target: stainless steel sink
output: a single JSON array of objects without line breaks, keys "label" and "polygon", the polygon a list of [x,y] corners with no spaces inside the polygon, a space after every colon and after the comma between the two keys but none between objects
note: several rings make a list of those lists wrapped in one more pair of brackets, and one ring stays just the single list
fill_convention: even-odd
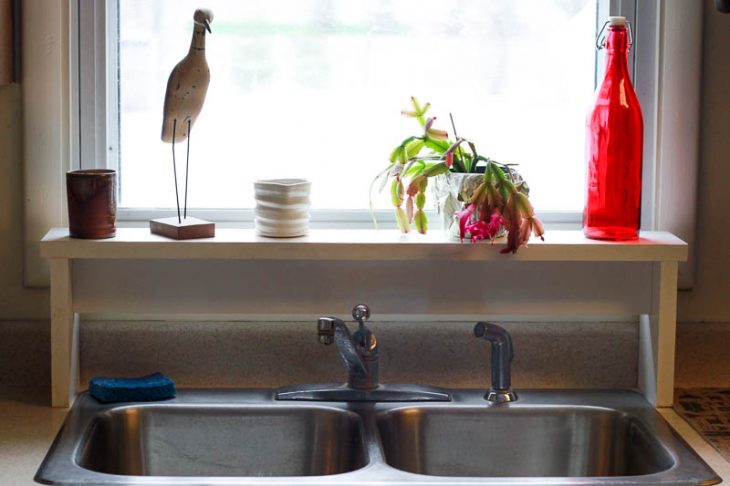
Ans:
[{"label": "stainless steel sink", "polygon": [[103,405],[84,394],[78,398],[35,478],[41,483],[66,485],[167,484],[253,485],[276,484],[332,485],[479,484],[498,485],[577,484],[610,485],[690,484],[709,485],[720,481],[712,470],[699,459],[640,395],[629,391],[521,391],[518,402],[495,404],[483,400],[483,390],[451,390],[452,403],[374,403],[276,402],[273,390],[181,390],[176,399],[158,403],[135,403]]},{"label": "stainless steel sink", "polygon": [[566,477],[633,476],[654,474],[669,470],[673,464],[672,458],[640,421],[616,410],[588,407],[530,407],[506,408],[461,407],[450,409],[408,408],[384,413],[379,420],[387,462],[394,467],[414,473],[441,476],[498,477]]},{"label": "stainless steel sink", "polygon": [[210,406],[136,405],[111,409],[98,415],[90,425],[88,435],[77,458],[78,465],[89,470],[118,475],[158,476],[312,476],[342,473],[360,468],[366,464],[361,418],[352,412],[313,407]]}]

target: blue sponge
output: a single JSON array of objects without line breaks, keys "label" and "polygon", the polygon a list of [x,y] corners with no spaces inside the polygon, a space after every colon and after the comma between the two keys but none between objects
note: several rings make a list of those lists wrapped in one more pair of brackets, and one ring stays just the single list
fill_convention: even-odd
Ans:
[{"label": "blue sponge", "polygon": [[92,378],[89,385],[89,394],[102,403],[121,402],[156,401],[175,397],[176,393],[174,382],[160,373],[153,374],[136,378],[118,378],[96,377]]}]

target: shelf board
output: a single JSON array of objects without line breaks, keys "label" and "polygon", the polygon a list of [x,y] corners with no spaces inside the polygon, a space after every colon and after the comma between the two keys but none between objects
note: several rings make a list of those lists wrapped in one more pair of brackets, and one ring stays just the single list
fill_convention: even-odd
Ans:
[{"label": "shelf board", "polygon": [[443,260],[470,261],[499,260],[532,261],[685,261],[688,253],[687,244],[669,232],[643,232],[638,240],[627,242],[612,242],[586,239],[580,231],[548,231],[544,242],[533,238],[528,247],[522,248],[515,254],[499,254],[505,243],[503,238],[493,242],[468,243],[451,240],[441,231],[434,231],[426,235],[414,234],[404,235],[395,230],[312,230],[308,236],[295,238],[270,238],[258,236],[253,229],[218,229],[214,238],[178,241],[150,233],[149,228],[118,228],[116,237],[102,240],[89,240],[70,238],[67,228],[52,228],[41,241],[41,256],[48,258],[75,259],[184,259],[245,260]]}]

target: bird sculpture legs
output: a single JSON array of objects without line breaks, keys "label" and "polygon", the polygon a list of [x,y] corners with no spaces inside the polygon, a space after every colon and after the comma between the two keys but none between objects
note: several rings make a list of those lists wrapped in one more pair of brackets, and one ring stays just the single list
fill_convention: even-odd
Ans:
[{"label": "bird sculpture legs", "polygon": [[[189,172],[190,139],[191,129],[191,120],[188,118],[187,125],[187,140],[186,161],[185,184],[184,203],[182,219],[186,219],[187,215],[188,176]],[[175,146],[176,127],[177,119],[173,119],[172,148],[172,155],[174,175],[178,221],[181,225],[181,220],[179,198],[176,169]]]},{"label": "bird sculpture legs", "polygon": [[187,134],[183,128],[183,136],[187,135],[187,143],[185,177],[184,208],[182,212],[179,195],[179,187],[177,175],[176,150],[175,144],[178,139],[177,132],[178,119],[172,117],[172,133],[165,132],[172,144],[172,156],[177,212],[177,216],[154,219],[150,221],[150,232],[178,240],[183,240],[215,237],[215,223],[193,217],[187,218],[190,147],[190,135],[193,121],[188,117],[184,117],[180,123],[187,123]]},{"label": "bird sculpture legs", "polygon": [[174,118],[173,122],[172,145],[171,143],[172,151],[172,156],[174,175],[175,189],[178,221],[180,225],[181,223],[180,209],[179,200],[178,189],[176,169],[175,150],[176,120]]},{"label": "bird sculpture legs", "polygon": [[188,183],[188,173],[189,161],[190,147],[191,125],[191,121],[192,120],[188,119],[187,134],[187,140],[186,163],[185,186],[184,207],[183,218],[186,218],[187,208]]}]

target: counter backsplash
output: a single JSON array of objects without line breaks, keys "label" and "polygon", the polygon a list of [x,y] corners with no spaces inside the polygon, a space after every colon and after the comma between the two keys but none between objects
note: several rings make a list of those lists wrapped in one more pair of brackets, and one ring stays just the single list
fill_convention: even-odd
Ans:
[{"label": "counter backsplash", "polygon": [[[160,370],[184,387],[271,387],[295,383],[345,381],[346,374],[336,349],[317,343],[315,322],[203,322],[123,321],[85,321],[80,326],[80,349],[81,381],[84,387],[94,375],[139,375]],[[502,322],[512,335],[514,343],[513,383],[516,388],[634,388],[637,382],[638,326],[632,322]],[[371,322],[369,324],[377,336],[380,349],[381,382],[413,382],[451,387],[485,387],[489,381],[489,347],[472,336],[473,322]],[[730,323],[680,323],[678,334],[677,386],[730,386],[730,357],[722,344],[730,341]],[[35,385],[50,387],[49,326],[47,321],[0,321],[0,387]]]}]

